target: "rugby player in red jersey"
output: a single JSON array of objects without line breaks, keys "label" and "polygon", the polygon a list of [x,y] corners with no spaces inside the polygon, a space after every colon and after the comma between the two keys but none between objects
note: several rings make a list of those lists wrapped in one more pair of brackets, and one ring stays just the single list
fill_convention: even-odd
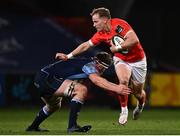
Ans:
[{"label": "rugby player in red jersey", "polygon": [[[135,120],[139,118],[139,116],[143,109],[145,103],[146,95],[145,91],[143,90],[146,76],[147,68],[147,63],[145,54],[141,44],[136,34],[132,28],[125,20],[118,18],[111,18],[111,15],[109,9],[103,7],[94,9],[91,13],[93,24],[97,31],[90,40],[86,41],[81,44],[69,54],[59,53],[56,54],[56,57],[65,60],[86,51],[90,48],[98,45],[103,42],[109,46],[111,51],[114,55],[113,60],[114,58],[114,64],[116,73],[119,80],[119,84],[127,85],[131,85],[134,96],[137,98],[137,105],[133,112],[133,119]],[[121,111],[119,119],[119,124],[123,125],[127,122],[128,116],[128,95],[118,95],[118,99],[120,103],[121,107]],[[119,36],[122,42],[117,41],[120,39],[114,39],[115,36]]]}]

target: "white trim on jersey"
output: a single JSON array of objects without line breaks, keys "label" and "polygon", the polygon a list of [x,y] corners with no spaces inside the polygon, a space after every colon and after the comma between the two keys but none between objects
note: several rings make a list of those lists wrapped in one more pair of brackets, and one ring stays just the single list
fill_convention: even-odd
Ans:
[{"label": "white trim on jersey", "polygon": [[128,34],[132,32],[134,31],[132,30],[130,30],[125,34],[124,39],[127,35]]},{"label": "white trim on jersey", "polygon": [[88,42],[90,46],[93,46],[94,45],[90,39]]},{"label": "white trim on jersey", "polygon": [[[125,35],[123,38],[127,38],[126,37],[129,33],[133,32],[133,30],[129,30]],[[139,39],[138,40],[139,42]]]}]

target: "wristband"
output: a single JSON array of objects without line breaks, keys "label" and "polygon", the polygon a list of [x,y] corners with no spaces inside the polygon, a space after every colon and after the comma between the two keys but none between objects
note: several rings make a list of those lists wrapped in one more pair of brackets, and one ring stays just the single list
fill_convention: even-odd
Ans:
[{"label": "wristband", "polygon": [[115,47],[117,51],[118,51],[122,50],[122,46],[120,44],[116,46]]},{"label": "wristband", "polygon": [[73,57],[73,54],[71,53],[70,52],[67,56],[68,59]]}]

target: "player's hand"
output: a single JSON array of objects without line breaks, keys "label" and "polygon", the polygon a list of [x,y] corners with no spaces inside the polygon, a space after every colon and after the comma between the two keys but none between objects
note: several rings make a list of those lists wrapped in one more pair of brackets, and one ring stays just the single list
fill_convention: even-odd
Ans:
[{"label": "player's hand", "polygon": [[115,46],[111,46],[110,49],[112,53],[118,52]]},{"label": "player's hand", "polygon": [[131,89],[124,85],[120,84],[119,87],[118,92],[116,93],[123,95],[127,95],[131,93]]},{"label": "player's hand", "polygon": [[110,49],[112,53],[113,53],[117,52],[117,50],[115,46],[112,41],[111,39],[110,43],[111,45]]},{"label": "player's hand", "polygon": [[67,55],[63,53],[56,53],[55,59],[59,59],[66,60],[68,59]]}]

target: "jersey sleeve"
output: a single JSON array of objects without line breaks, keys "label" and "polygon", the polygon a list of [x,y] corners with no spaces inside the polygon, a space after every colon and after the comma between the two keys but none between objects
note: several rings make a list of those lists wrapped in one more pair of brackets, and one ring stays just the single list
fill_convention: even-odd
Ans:
[{"label": "jersey sleeve", "polygon": [[95,33],[91,39],[90,38],[89,43],[92,47],[93,46],[100,44],[100,42],[101,42],[99,33],[97,33],[99,32]]},{"label": "jersey sleeve", "polygon": [[96,66],[95,62],[91,62],[87,64],[82,67],[82,71],[89,76],[91,74],[95,73],[99,74],[99,72],[96,67],[95,64]]},{"label": "jersey sleeve", "polygon": [[120,33],[124,38],[127,34],[128,33],[131,31],[132,31],[132,29],[130,25],[125,21],[123,20],[119,20],[120,27],[122,27],[122,31]]}]

